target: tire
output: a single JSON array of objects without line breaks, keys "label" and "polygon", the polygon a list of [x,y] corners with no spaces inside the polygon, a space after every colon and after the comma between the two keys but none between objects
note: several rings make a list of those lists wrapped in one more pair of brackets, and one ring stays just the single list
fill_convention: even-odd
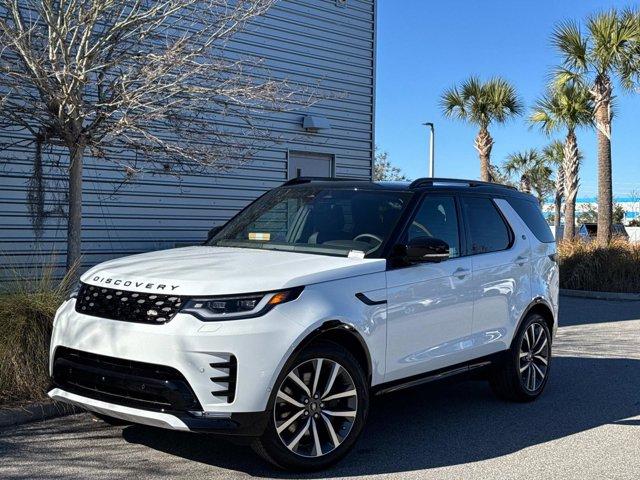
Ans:
[{"label": "tire", "polygon": [[98,413],[92,412],[93,416],[98,420],[102,421],[112,426],[125,426],[133,424],[125,420]]},{"label": "tire", "polygon": [[[253,442],[252,448],[265,460],[282,469],[298,471],[312,471],[326,468],[342,459],[354,445],[361,432],[367,418],[369,405],[369,385],[363,367],[352,354],[338,344],[326,341],[320,341],[312,344],[287,362],[277,381],[268,405],[269,420],[264,434]],[[320,375],[315,375],[319,369]],[[301,381],[296,381],[292,375]]]},{"label": "tire", "polygon": [[[516,335],[509,350],[505,352],[504,358],[493,369],[490,376],[490,385],[497,396],[508,401],[523,402],[533,401],[540,396],[544,389],[548,380],[551,361],[551,335],[545,319],[541,315],[531,314],[526,317]],[[533,341],[533,352],[529,347]]]}]

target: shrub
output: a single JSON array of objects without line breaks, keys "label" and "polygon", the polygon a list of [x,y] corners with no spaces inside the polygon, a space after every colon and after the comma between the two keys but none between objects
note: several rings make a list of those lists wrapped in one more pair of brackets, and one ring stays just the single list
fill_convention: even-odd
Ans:
[{"label": "shrub", "polygon": [[0,275],[11,280],[3,285],[0,294],[0,403],[29,400],[44,399],[49,380],[48,369],[48,355],[53,319],[57,308],[64,301],[72,275],[68,275],[61,280],[55,280],[53,267],[46,266],[38,270],[35,279],[22,278],[17,271],[7,268],[1,269]]},{"label": "shrub", "polygon": [[620,239],[615,239],[606,247],[601,247],[595,242],[585,242],[581,240],[567,241],[561,241],[558,246],[558,250],[560,265],[560,288],[609,292],[635,293],[640,292],[640,244],[636,244]]}]

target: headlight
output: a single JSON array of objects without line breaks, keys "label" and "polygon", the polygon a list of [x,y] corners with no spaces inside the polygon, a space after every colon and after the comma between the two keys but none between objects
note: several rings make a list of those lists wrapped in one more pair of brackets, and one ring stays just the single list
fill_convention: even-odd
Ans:
[{"label": "headlight", "polygon": [[204,321],[214,321],[229,320],[258,317],[280,304],[297,299],[303,290],[303,287],[296,288],[272,292],[219,297],[201,298],[194,298],[187,301],[181,310],[181,312],[190,314]]}]

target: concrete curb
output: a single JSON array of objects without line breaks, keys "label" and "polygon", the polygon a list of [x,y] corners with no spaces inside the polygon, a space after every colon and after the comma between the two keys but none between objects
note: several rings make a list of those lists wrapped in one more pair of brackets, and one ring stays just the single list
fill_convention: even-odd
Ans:
[{"label": "concrete curb", "polygon": [[15,407],[0,408],[0,428],[5,427],[19,425],[32,422],[79,413],[84,411],[76,407],[58,402],[48,401],[43,401]]},{"label": "concrete curb", "polygon": [[640,293],[626,293],[604,292],[588,291],[578,290],[560,289],[560,295],[574,297],[595,299],[608,300],[638,301],[640,301]]}]

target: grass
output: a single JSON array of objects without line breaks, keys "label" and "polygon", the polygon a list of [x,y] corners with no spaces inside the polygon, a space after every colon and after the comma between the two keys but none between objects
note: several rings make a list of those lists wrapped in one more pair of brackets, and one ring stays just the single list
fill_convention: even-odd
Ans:
[{"label": "grass", "polygon": [[48,355],[53,319],[58,306],[63,302],[69,289],[71,274],[60,280],[56,280],[53,274],[55,268],[46,266],[37,271],[36,279],[21,278],[18,272],[9,268],[1,268],[0,276],[11,280],[2,284],[0,292],[0,404],[44,399],[49,381],[48,368]]},{"label": "grass", "polygon": [[608,247],[601,247],[595,242],[585,242],[581,240],[559,242],[558,250],[560,265],[560,287],[568,289],[625,293],[640,293],[640,244],[630,242],[620,239],[614,239]]}]

